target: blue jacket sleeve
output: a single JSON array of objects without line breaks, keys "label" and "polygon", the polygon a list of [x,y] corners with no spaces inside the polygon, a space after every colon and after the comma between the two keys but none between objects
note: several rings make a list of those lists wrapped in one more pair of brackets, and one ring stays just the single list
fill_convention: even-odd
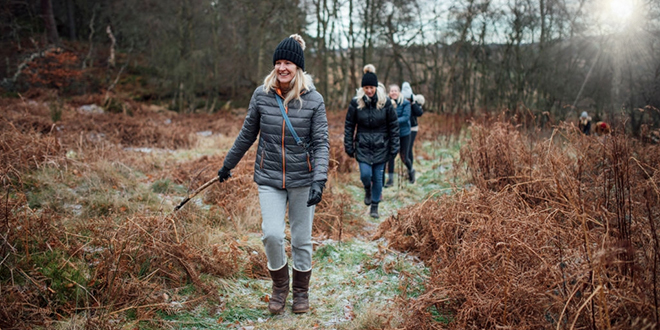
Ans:
[{"label": "blue jacket sleeve", "polygon": [[411,106],[409,102],[405,100],[404,99],[403,106],[403,110],[401,116],[398,117],[398,120],[399,124],[405,123],[409,123],[410,122],[411,110]]}]

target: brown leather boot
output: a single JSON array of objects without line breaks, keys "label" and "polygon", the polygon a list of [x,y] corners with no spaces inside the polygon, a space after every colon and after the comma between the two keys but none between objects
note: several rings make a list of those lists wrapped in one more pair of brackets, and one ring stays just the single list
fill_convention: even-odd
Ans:
[{"label": "brown leather boot", "polygon": [[308,297],[309,283],[311,276],[311,270],[304,272],[297,271],[294,267],[293,272],[293,279],[292,283],[293,297],[293,302],[292,309],[293,313],[305,313],[309,311],[309,301]]},{"label": "brown leather boot", "polygon": [[269,270],[273,282],[272,287],[272,294],[269,300],[268,309],[271,314],[280,314],[284,312],[286,301],[289,291],[289,276],[288,265],[286,264],[280,269],[275,271]]}]

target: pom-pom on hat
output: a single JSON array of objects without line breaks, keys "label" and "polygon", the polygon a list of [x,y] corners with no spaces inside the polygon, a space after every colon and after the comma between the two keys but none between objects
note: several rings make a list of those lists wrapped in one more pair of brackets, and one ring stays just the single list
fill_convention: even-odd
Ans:
[{"label": "pom-pom on hat", "polygon": [[378,79],[376,75],[376,71],[375,67],[371,64],[367,64],[363,69],[364,73],[361,84],[362,87],[368,86],[372,86],[377,87],[378,85]]},{"label": "pom-pom on hat", "polygon": [[425,102],[425,99],[423,95],[419,94],[417,94],[416,96],[415,94],[414,101],[416,102],[421,106],[423,106]]},{"label": "pom-pom on hat", "polygon": [[413,94],[412,88],[408,82],[403,82],[402,86],[401,91],[402,94],[405,99],[411,99]]},{"label": "pom-pom on hat", "polygon": [[297,34],[294,34],[282,40],[277,46],[273,55],[273,66],[277,60],[287,60],[292,62],[304,71],[305,67],[304,53],[303,52],[305,48],[305,42],[301,36]]}]

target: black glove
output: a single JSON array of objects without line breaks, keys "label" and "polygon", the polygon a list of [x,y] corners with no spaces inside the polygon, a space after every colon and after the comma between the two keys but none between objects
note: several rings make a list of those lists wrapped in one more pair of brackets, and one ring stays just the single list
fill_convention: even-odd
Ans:
[{"label": "black glove", "polygon": [[346,152],[349,157],[354,158],[355,156],[355,151],[353,150],[349,151]]},{"label": "black glove", "polygon": [[307,203],[307,207],[309,207],[318,204],[322,199],[322,195],[325,184],[325,181],[314,181],[311,185],[309,193],[309,195]]},{"label": "black glove", "polygon": [[230,169],[224,166],[218,171],[219,182],[223,182],[227,180],[230,176],[231,177]]}]

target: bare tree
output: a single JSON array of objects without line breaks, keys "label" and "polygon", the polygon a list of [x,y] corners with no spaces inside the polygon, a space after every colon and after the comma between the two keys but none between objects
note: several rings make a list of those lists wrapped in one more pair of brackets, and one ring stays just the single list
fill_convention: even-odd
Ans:
[{"label": "bare tree", "polygon": [[53,12],[52,1],[50,0],[40,0],[41,13],[46,31],[46,39],[49,44],[54,44],[58,45],[60,41],[59,40],[59,35],[57,29]]}]

